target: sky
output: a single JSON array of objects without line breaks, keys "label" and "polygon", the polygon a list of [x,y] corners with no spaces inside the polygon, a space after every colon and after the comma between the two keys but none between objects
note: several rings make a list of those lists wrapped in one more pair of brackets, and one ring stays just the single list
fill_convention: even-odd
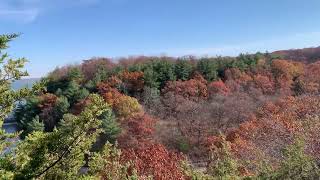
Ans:
[{"label": "sky", "polygon": [[22,33],[18,39],[11,43],[8,52],[12,57],[26,57],[29,61],[27,68],[31,77],[40,77],[45,75],[56,67],[62,65],[79,63],[83,60],[93,57],[121,57],[143,55],[157,55],[180,56],[187,55],[206,56],[227,55],[232,56],[244,53],[262,52],[286,49],[320,46],[320,0],[315,0],[0,0],[0,34],[11,33]]}]

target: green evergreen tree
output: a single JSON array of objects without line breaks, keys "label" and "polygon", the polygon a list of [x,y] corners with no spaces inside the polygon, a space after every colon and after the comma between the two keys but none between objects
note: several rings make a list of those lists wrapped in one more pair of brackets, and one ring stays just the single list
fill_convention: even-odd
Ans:
[{"label": "green evergreen tree", "polygon": [[114,144],[116,140],[116,139],[120,133],[121,132],[121,128],[119,123],[117,122],[115,117],[113,113],[110,108],[110,110],[103,113],[100,117],[100,118],[102,122],[102,126],[103,132],[102,136],[103,140],[103,145],[106,141],[110,141],[109,142]]},{"label": "green evergreen tree", "polygon": [[175,67],[174,63],[166,60],[161,59],[157,59],[147,64],[143,72],[144,72],[144,81],[146,86],[153,88],[163,88],[165,85],[167,81],[171,81],[176,80],[175,71]]},{"label": "green evergreen tree", "polygon": [[94,92],[96,90],[96,86],[101,82],[107,79],[110,75],[109,69],[108,71],[107,69],[103,67],[99,67],[97,70],[97,71],[94,76],[93,79],[89,80],[85,85],[85,89],[86,88],[91,91],[89,92]]},{"label": "green evergreen tree", "polygon": [[217,79],[218,77],[218,66],[217,61],[212,60],[207,58],[201,58],[197,64],[197,70],[204,76],[206,80],[211,81],[213,81]]},{"label": "green evergreen tree", "polygon": [[39,99],[38,97],[34,96],[24,99],[26,100],[24,101],[19,103],[16,108],[14,112],[14,117],[17,122],[20,129],[25,130],[27,129],[27,124],[40,113],[40,109],[38,105],[40,100]]},{"label": "green evergreen tree", "polygon": [[40,122],[39,117],[40,116],[36,116],[36,117],[31,120],[33,121],[31,121],[27,124],[27,128],[26,130],[28,134],[33,132],[36,131],[44,131],[44,126],[43,122]]},{"label": "green evergreen tree", "polygon": [[81,87],[78,83],[74,81],[70,81],[67,87],[63,92],[62,90],[62,95],[63,95],[69,99],[67,100],[71,103],[69,104],[72,105],[81,100],[86,98],[90,93],[87,89]]},{"label": "green evergreen tree", "polygon": [[174,70],[174,66],[173,62],[171,62],[163,60],[157,60],[159,61],[155,61],[153,68],[157,73],[157,80],[160,85],[160,88],[163,88],[165,85],[167,81],[172,81],[176,80],[175,72]]},{"label": "green evergreen tree", "polygon": [[62,96],[58,98],[56,104],[54,108],[55,114],[57,119],[60,120],[63,116],[65,114],[68,112],[70,105],[70,103],[69,103],[67,98],[64,96]]},{"label": "green evergreen tree", "polygon": [[111,108],[106,104],[102,98],[97,95],[92,95],[89,97],[91,102],[79,116],[69,115],[65,115],[58,129],[48,133],[39,132],[35,132],[27,136],[27,138],[23,141],[18,146],[14,151],[14,155],[11,164],[14,164],[15,168],[13,169],[3,169],[7,167],[0,167],[5,174],[12,174],[14,179],[76,179],[79,175],[79,169],[85,164],[85,156],[91,148],[92,144],[96,141],[96,137],[102,132],[101,125],[99,118],[102,114]]},{"label": "green evergreen tree", "polygon": [[74,67],[70,69],[68,73],[67,77],[69,81],[74,81],[79,83],[80,82],[83,80],[84,76],[80,68],[78,67]]},{"label": "green evergreen tree", "polygon": [[144,82],[146,86],[153,88],[158,88],[160,87],[160,83],[157,80],[157,73],[151,68],[153,67],[147,67],[144,71]]},{"label": "green evergreen tree", "polygon": [[175,65],[175,72],[177,79],[183,80],[184,81],[189,79],[193,69],[191,68],[193,68],[190,62],[186,60],[178,60]]},{"label": "green evergreen tree", "polygon": [[90,92],[85,88],[81,88],[76,92],[75,93],[73,98],[75,102],[76,101],[82,100],[89,96]]}]

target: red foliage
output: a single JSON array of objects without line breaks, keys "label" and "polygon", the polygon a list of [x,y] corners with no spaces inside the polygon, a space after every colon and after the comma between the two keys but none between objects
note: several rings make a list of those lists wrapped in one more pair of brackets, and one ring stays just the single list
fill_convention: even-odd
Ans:
[{"label": "red foliage", "polygon": [[255,84],[257,88],[261,90],[264,94],[273,94],[275,91],[275,84],[272,78],[270,78],[270,77],[258,74],[259,75],[257,75],[253,77],[254,81]]},{"label": "red foliage", "polygon": [[117,88],[121,85],[122,81],[117,77],[115,76],[111,76],[109,79],[104,82],[98,84],[97,87],[99,94],[103,94],[109,91],[110,91],[111,88]]},{"label": "red foliage", "polygon": [[125,131],[121,134],[118,140],[121,147],[133,147],[140,145],[144,142],[151,141],[152,138],[155,130],[154,128],[156,121],[156,120],[149,116],[150,115],[140,113],[123,121],[122,122],[122,126]]},{"label": "red foliage", "polygon": [[319,59],[320,59],[320,47],[317,47],[313,48],[309,48],[299,49],[287,50],[277,51],[272,54],[274,54],[279,55],[287,59],[291,59],[297,61],[309,62],[313,62]]},{"label": "red foliage", "polygon": [[[307,148],[309,152],[313,154],[318,158],[320,158],[320,154],[315,152],[315,149],[320,148],[320,147],[315,144],[319,144],[318,135],[320,131],[320,123],[315,123],[316,120],[309,117],[320,113],[319,105],[320,103],[320,98],[314,96],[312,97],[303,96],[297,98],[291,97],[283,98],[274,103],[270,102],[264,105],[259,111],[256,118],[254,117],[250,120],[243,123],[236,129],[230,129],[227,135],[226,140],[231,142],[233,152],[237,155],[237,157],[243,160],[250,160],[254,162],[260,162],[259,158],[268,159],[276,165],[282,157],[281,154],[281,150],[292,142],[297,135],[303,135],[303,137],[307,137],[308,146]],[[215,143],[220,139],[212,138],[207,141],[210,143]],[[311,129],[307,124],[313,124]]]},{"label": "red foliage", "polygon": [[319,62],[315,62],[317,63],[310,64],[306,66],[305,73],[302,77],[301,75],[297,80],[297,84],[298,82],[299,89],[295,89],[299,91],[298,93],[302,94],[306,93],[311,94],[316,94],[320,92],[320,77],[319,79],[320,73],[320,64]]},{"label": "red foliage", "polygon": [[132,149],[124,149],[121,158],[123,162],[133,161],[133,166],[137,171],[140,176],[146,176],[150,175],[156,180],[170,180],[168,179],[177,180],[181,180],[186,179],[180,167],[180,163],[183,159],[181,155],[168,151],[164,146],[160,144],[148,143],[143,146]]},{"label": "red foliage", "polygon": [[103,69],[108,70],[114,67],[115,65],[110,59],[104,58],[93,58],[95,59],[85,60],[84,60],[82,64],[81,69],[84,75],[86,80],[89,80],[93,78],[99,68],[105,68]]},{"label": "red foliage", "polygon": [[123,83],[126,89],[130,92],[139,92],[143,90],[144,84],[144,79],[143,81],[144,73],[140,71],[131,72],[125,71],[124,72],[119,75],[119,76]]},{"label": "red foliage", "polygon": [[41,112],[39,115],[40,119],[44,122],[46,132],[47,131],[52,131],[54,127],[57,123],[57,119],[55,118],[54,107],[58,98],[56,95],[47,93],[41,96],[40,97],[40,103],[38,106],[40,107],[41,111]]},{"label": "red foliage", "polygon": [[210,83],[208,86],[208,91],[210,95],[221,94],[221,95],[225,95],[225,96],[229,94],[230,93],[230,89],[227,87],[223,81],[219,80],[220,81],[215,81]]},{"label": "red foliage", "polygon": [[40,109],[43,109],[41,110],[48,108],[50,108],[54,106],[58,98],[57,96],[53,94],[48,93],[46,94],[42,94],[44,95],[40,96],[40,104],[38,105]]},{"label": "red foliage", "polygon": [[224,73],[224,76],[226,80],[234,80],[239,83],[246,83],[247,81],[251,81],[252,79],[249,75],[244,72],[240,72],[242,71],[236,68],[229,68],[231,69],[226,69]]},{"label": "red foliage", "polygon": [[124,95],[120,93],[117,89],[113,88],[110,84],[106,83],[100,83],[97,88],[98,90],[100,95],[104,98],[107,103],[113,106],[114,105],[119,101],[120,97],[124,96]]},{"label": "red foliage", "polygon": [[83,100],[82,100],[74,105],[73,106],[70,111],[71,111],[71,113],[75,115],[79,115],[90,102],[90,100],[91,99],[87,98]]},{"label": "red foliage", "polygon": [[193,79],[191,79],[187,81],[180,81],[182,80],[176,81],[168,81],[166,85],[162,91],[164,94],[169,92],[173,92],[175,95],[179,95],[191,100],[195,100],[196,101],[200,99],[206,99],[208,95],[208,91],[206,83],[208,82],[204,80],[202,76],[198,75]]},{"label": "red foliage", "polygon": [[128,119],[126,123],[127,123],[128,127],[128,131],[130,134],[130,135],[134,136],[138,139],[146,138],[147,137],[153,134],[154,130],[154,126],[156,121],[149,116],[145,114],[139,114],[135,116]]}]

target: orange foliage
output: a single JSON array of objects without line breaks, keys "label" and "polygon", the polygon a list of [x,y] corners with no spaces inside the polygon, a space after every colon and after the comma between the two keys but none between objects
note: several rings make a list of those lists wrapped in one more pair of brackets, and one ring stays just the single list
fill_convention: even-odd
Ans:
[{"label": "orange foliage", "polygon": [[121,122],[121,126],[125,129],[122,133],[118,139],[119,143],[120,146],[123,147],[128,148],[135,147],[144,143],[147,142],[151,141],[152,138],[155,130],[155,126],[156,120],[146,114],[140,113],[128,118]]},{"label": "orange foliage", "polygon": [[99,83],[97,86],[97,88],[100,94],[103,94],[109,91],[111,87],[112,88],[118,88],[122,82],[119,78],[115,76],[111,76],[111,77],[107,79],[108,80],[102,83]]},{"label": "orange foliage", "polygon": [[304,72],[304,66],[302,63],[289,61],[285,60],[273,60],[271,66],[273,70],[277,77],[281,77],[284,76],[288,78],[288,79],[292,79],[293,77],[297,77],[303,74]]},{"label": "orange foliage", "polygon": [[220,81],[215,81],[210,83],[208,86],[208,90],[210,95],[220,94],[223,95],[228,95],[230,93],[230,89],[227,87],[223,81],[219,80]]},{"label": "orange foliage", "polygon": [[107,83],[110,87],[114,88],[118,88],[122,83],[121,79],[120,79],[116,76],[110,76],[112,77],[108,78]]},{"label": "orange foliage", "polygon": [[168,151],[164,146],[160,144],[148,143],[143,146],[132,149],[127,149],[123,150],[121,157],[123,162],[133,161],[133,166],[137,171],[140,176],[146,176],[150,175],[156,180],[170,180],[168,179],[181,180],[186,179],[180,167],[180,163],[183,159],[181,155]]},{"label": "orange foliage", "polygon": [[41,110],[48,108],[53,107],[55,104],[58,98],[57,96],[53,94],[48,93],[46,94],[45,94],[41,96],[40,97],[40,104],[38,105],[40,109],[43,109]]},{"label": "orange foliage", "polygon": [[118,116],[122,118],[128,117],[134,115],[134,114],[142,112],[143,110],[137,99],[136,99],[132,97],[121,94],[118,90],[112,87],[107,83],[100,83],[98,86],[98,90],[101,95],[109,105],[111,105]]},{"label": "orange foliage", "polygon": [[282,94],[290,95],[293,83],[293,80],[304,74],[304,66],[302,63],[289,61],[285,60],[273,60],[271,65],[274,75],[276,79],[277,87],[280,91],[281,95]]},{"label": "orange foliage", "polygon": [[124,84],[125,88],[130,92],[139,92],[143,90],[144,84],[144,79],[143,81],[144,73],[140,71],[131,72],[125,71],[119,75],[120,78]]},{"label": "orange foliage", "polygon": [[98,89],[101,95],[107,103],[111,105],[112,106],[114,106],[119,103],[121,97],[125,95],[122,94],[116,89],[104,84],[100,84],[98,87]]},{"label": "orange foliage", "polygon": [[319,62],[315,62],[317,63],[310,64],[306,66],[305,73],[302,77],[301,75],[297,80],[297,84],[298,83],[300,89],[297,90],[301,91],[298,93],[304,94],[302,93],[316,94],[320,92],[320,64]]},{"label": "orange foliage", "polygon": [[275,91],[275,84],[271,78],[263,75],[257,74],[259,75],[257,75],[253,77],[254,81],[255,84],[257,88],[261,89],[261,91],[265,94],[273,94]]},{"label": "orange foliage", "polygon": [[187,81],[180,81],[182,80],[176,81],[168,81],[166,85],[162,91],[164,94],[169,92],[173,92],[175,95],[179,95],[184,97],[185,98],[192,100],[206,99],[208,95],[208,91],[206,83],[208,82],[202,78],[204,77],[200,76],[202,75],[198,75],[194,77],[195,78]]},{"label": "orange foliage", "polygon": [[[238,128],[229,130],[227,134],[226,140],[232,143],[231,145],[233,152],[239,158],[243,160],[249,160],[253,162],[259,162],[259,158],[268,159],[276,165],[281,157],[281,150],[293,141],[297,135],[304,135],[309,143],[308,148],[310,152],[320,158],[320,154],[315,152],[315,149],[320,149],[320,146],[314,146],[319,143],[318,136],[320,132],[320,123],[316,123],[308,118],[312,115],[320,114],[319,104],[320,106],[320,98],[304,96],[299,98],[289,97],[283,98],[274,103],[266,103],[259,111],[256,118],[253,117],[252,119],[241,124]],[[219,138],[211,138],[210,144],[219,142]],[[305,125],[312,123],[312,128]],[[251,166],[255,166],[253,163]]]},{"label": "orange foliage", "polygon": [[231,69],[226,69],[224,72],[224,76],[226,80],[235,80],[240,83],[240,82],[242,83],[246,83],[247,81],[251,81],[252,79],[249,75],[244,72],[242,72],[237,68],[229,68]]}]

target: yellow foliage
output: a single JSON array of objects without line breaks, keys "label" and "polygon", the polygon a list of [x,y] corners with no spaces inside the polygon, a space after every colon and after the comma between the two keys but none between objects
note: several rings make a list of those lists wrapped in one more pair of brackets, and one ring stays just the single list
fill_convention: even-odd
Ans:
[{"label": "yellow foliage", "polygon": [[126,118],[134,115],[143,111],[142,108],[137,99],[132,97],[123,95],[124,96],[119,97],[119,98],[115,104],[114,105],[115,110],[118,116]]}]

